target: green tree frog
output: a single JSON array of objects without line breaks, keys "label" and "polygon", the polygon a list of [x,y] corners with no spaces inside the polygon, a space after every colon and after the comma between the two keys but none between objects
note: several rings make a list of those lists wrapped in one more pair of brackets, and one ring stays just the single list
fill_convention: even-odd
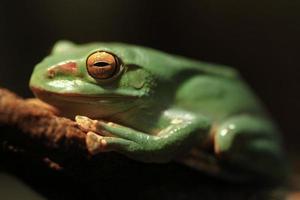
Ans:
[{"label": "green tree frog", "polygon": [[135,160],[145,162],[164,163],[172,160],[179,161],[194,168],[205,171],[218,176],[241,179],[249,179],[260,177],[275,179],[282,178],[285,170],[285,164],[278,132],[259,100],[244,82],[236,70],[229,67],[202,62],[144,47],[120,43],[93,43],[78,45],[68,41],[60,41],[54,47],[50,55],[36,65],[30,81],[30,86],[35,95],[43,101],[53,106],[59,110],[60,115],[75,119],[79,125],[87,131],[87,141],[91,154],[110,151],[117,152]]}]

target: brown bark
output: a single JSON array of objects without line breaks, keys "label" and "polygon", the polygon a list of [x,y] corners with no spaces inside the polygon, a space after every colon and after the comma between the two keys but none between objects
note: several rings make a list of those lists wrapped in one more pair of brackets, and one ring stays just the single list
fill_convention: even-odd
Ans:
[{"label": "brown bark", "polygon": [[80,149],[85,150],[86,149],[85,142],[85,134],[76,123],[68,119],[56,116],[50,111],[26,101],[25,101],[16,95],[4,89],[0,89],[0,124],[3,123],[17,126],[26,134],[33,139],[37,139],[41,141],[50,148],[57,148],[58,146],[62,146],[65,148],[69,148],[75,146]]},{"label": "brown bark", "polygon": [[9,151],[24,152],[24,149],[44,159],[51,166],[57,166],[48,160],[47,156],[52,151],[68,152],[72,154],[78,154],[86,157],[90,156],[87,150],[85,141],[86,135],[74,121],[54,115],[51,109],[46,109],[46,107],[21,98],[15,94],[5,89],[0,89],[0,125],[7,125],[17,127],[22,131],[16,133],[12,132],[7,133],[2,132],[0,137],[2,141],[8,143],[8,145],[2,145]]}]

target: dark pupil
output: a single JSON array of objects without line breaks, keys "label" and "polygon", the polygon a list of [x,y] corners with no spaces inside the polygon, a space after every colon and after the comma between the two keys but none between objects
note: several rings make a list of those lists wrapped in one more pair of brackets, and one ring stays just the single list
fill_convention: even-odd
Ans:
[{"label": "dark pupil", "polygon": [[109,63],[105,62],[97,62],[93,64],[95,65],[93,66],[103,67],[109,65]]}]

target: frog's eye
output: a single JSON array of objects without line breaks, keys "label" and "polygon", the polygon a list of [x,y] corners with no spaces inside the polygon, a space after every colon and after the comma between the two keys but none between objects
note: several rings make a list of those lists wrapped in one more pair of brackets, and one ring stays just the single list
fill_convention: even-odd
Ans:
[{"label": "frog's eye", "polygon": [[117,56],[114,55],[110,53],[103,51],[97,51],[88,56],[87,60],[86,61],[86,65],[88,73],[94,78],[98,80],[106,80],[115,77],[115,75],[119,74],[121,67],[121,63]]}]

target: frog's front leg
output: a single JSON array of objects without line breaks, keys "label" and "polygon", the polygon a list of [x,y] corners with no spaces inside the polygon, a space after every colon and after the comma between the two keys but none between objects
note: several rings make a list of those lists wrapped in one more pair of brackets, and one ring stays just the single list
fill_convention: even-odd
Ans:
[{"label": "frog's front leg", "polygon": [[[131,128],[110,122],[106,122],[94,120],[85,117],[79,116],[76,117],[76,121],[84,128],[89,131],[87,135],[87,143],[89,143],[91,153],[97,153],[103,151],[115,151],[124,154],[133,159],[145,162],[166,162],[172,159],[182,152],[187,150],[200,141],[205,141],[201,138],[207,138],[210,128],[210,124],[206,118],[204,117],[195,116],[190,113],[173,110],[171,111],[166,111],[161,122],[165,127],[160,130],[157,134],[152,135],[135,130]],[[101,135],[95,133],[97,133],[103,134]]]}]

